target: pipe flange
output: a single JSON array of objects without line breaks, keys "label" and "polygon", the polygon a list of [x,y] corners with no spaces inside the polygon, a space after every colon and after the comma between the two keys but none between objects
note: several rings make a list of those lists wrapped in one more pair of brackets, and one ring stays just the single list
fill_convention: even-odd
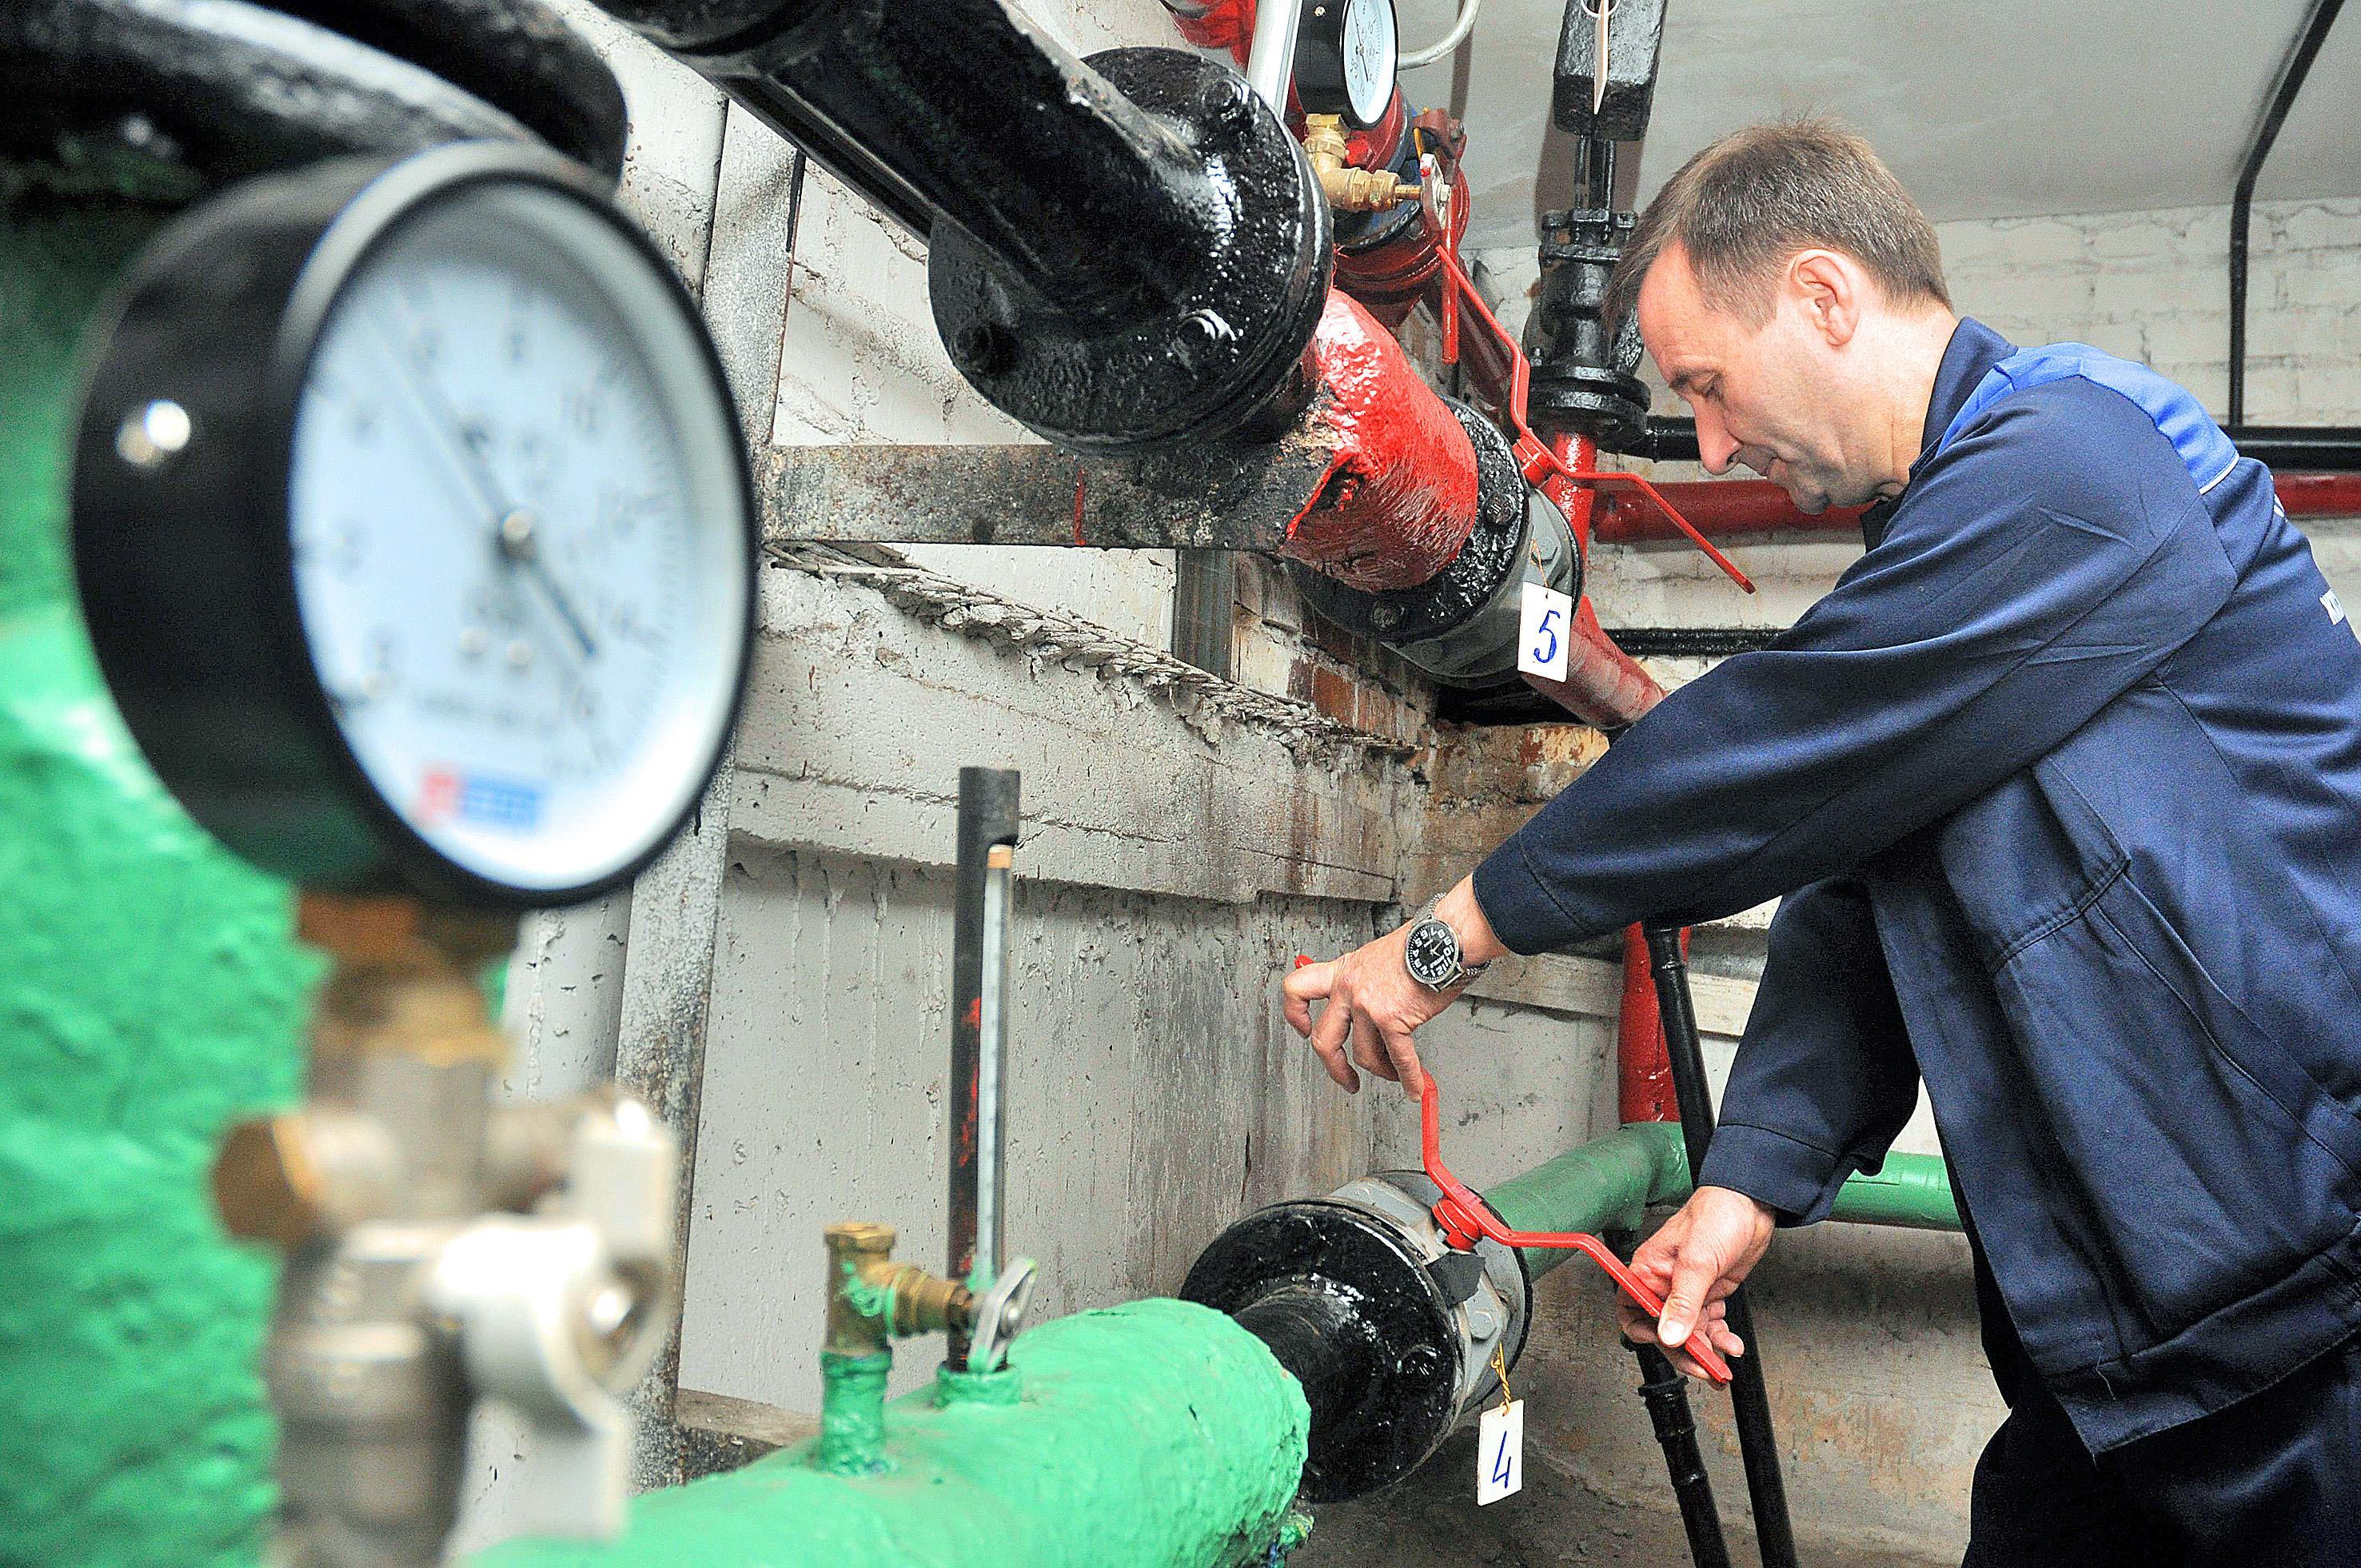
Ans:
[{"label": "pipe flange", "polygon": [[[1440,575],[1409,589],[1376,592],[1355,589],[1302,564],[1295,564],[1295,581],[1316,609],[1346,629],[1382,641],[1432,675],[1448,682],[1497,674],[1500,650],[1512,642],[1516,598],[1529,573],[1577,598],[1582,590],[1580,558],[1559,523],[1546,540],[1537,538],[1528,521],[1530,493],[1508,440],[1490,421],[1465,403],[1444,398],[1476,449],[1478,481],[1478,520],[1466,543]],[[1504,605],[1510,624],[1505,642],[1490,627]]]},{"label": "pipe flange", "polygon": [[[1519,1364],[1531,1332],[1532,1278],[1521,1251],[1485,1238],[1477,1238],[1473,1255],[1481,1259],[1486,1276],[1511,1310],[1511,1321],[1504,1344],[1505,1362],[1511,1369]],[[1443,1196],[1441,1189],[1422,1171],[1403,1170],[1380,1173],[1377,1179],[1401,1190],[1431,1213],[1433,1204]],[[1487,1213],[1496,1220],[1500,1217],[1478,1193]]]},{"label": "pipe flange", "polygon": [[1332,271],[1329,206],[1301,146],[1234,70],[1187,50],[1132,47],[1094,54],[1086,62],[1139,107],[1170,122],[1205,159],[1211,186],[1236,204],[1224,238],[1176,299],[1143,305],[1137,321],[1110,328],[1082,322],[1009,276],[980,244],[950,224],[937,223],[929,243],[929,282],[936,323],[957,367],[994,405],[1053,443],[1084,453],[1137,454],[1219,438],[1254,419],[1295,370],[1318,324]]},{"label": "pipe flange", "polygon": [[1617,370],[1570,362],[1535,363],[1529,386],[1529,417],[1537,430],[1567,430],[1587,435],[1604,450],[1620,453],[1645,452],[1649,444],[1648,416],[1651,394],[1638,378]]},{"label": "pipe flange", "polygon": [[1316,1400],[1312,1409],[1301,1496],[1315,1504],[1358,1496],[1407,1475],[1427,1458],[1449,1433],[1455,1420],[1459,1337],[1448,1302],[1410,1241],[1397,1227],[1356,1204],[1305,1199],[1276,1205],[1241,1220],[1217,1237],[1193,1265],[1179,1295],[1234,1316],[1279,1293],[1312,1287],[1345,1314],[1338,1350],[1360,1358],[1367,1371],[1347,1394]]},{"label": "pipe flange", "polygon": [[16,163],[19,176],[62,193],[178,205],[235,180],[324,159],[365,151],[401,152],[467,138],[535,140],[526,124],[425,69],[298,17],[239,0],[167,5],[131,0],[12,0],[0,9],[0,91],[12,107],[0,120],[0,160]]}]

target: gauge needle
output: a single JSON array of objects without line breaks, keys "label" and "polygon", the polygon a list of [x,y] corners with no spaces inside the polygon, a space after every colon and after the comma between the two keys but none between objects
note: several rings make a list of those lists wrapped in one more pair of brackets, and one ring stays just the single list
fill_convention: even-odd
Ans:
[{"label": "gauge needle", "polygon": [[532,513],[507,504],[496,476],[466,433],[466,427],[431,377],[415,374],[394,334],[383,320],[371,316],[371,323],[396,368],[396,376],[420,405],[442,448],[494,521],[494,541],[503,562],[522,567],[540,587],[588,660],[598,651],[587,625],[541,559]]},{"label": "gauge needle", "polygon": [[519,566],[535,582],[579,645],[585,659],[596,657],[597,649],[587,625],[540,556],[535,542],[533,515],[522,510],[510,511],[500,521],[499,543],[503,559]]}]

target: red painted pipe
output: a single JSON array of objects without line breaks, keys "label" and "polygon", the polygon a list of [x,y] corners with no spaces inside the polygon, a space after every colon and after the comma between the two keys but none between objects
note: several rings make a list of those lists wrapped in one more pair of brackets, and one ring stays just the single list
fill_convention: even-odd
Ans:
[{"label": "red painted pipe", "polygon": [[2290,517],[2361,518],[2361,473],[2337,472],[2274,472],[2274,481],[2280,504]]},{"label": "red painted pipe", "polygon": [[[1816,516],[1799,511],[1783,489],[1767,479],[1660,483],[1656,488],[1703,533],[1715,538],[1798,533],[1856,534],[1861,508],[1834,508]],[[2273,476],[2280,503],[2290,517],[2361,517],[2361,473],[2280,472]],[[1594,522],[1595,538],[1609,543],[1675,542],[1684,538],[1655,508],[1619,500],[1612,500]]]},{"label": "red painted pipe", "polygon": [[[1660,482],[1656,488],[1700,532],[1711,537],[1800,532],[1857,535],[1861,508],[1834,508],[1816,516],[1800,511],[1783,489],[1769,480]],[[1593,535],[1600,541],[1619,543],[1686,540],[1654,507],[1614,497],[1595,521]]]},{"label": "red painted pipe", "polygon": [[1312,501],[1291,521],[1284,552],[1364,592],[1400,589],[1424,583],[1451,564],[1473,530],[1478,510],[1478,477],[1474,446],[1453,411],[1416,374],[1398,342],[1360,304],[1340,291],[1331,291],[1310,351],[1317,388],[1310,415],[1332,433],[1333,461]]},{"label": "red painted pipe", "polygon": [[[1578,601],[1568,641],[1568,673],[1563,683],[1524,671],[1524,682],[1584,722],[1605,729],[1619,729],[1635,722],[1666,695],[1659,684],[1605,633],[1587,596]],[[1563,509],[1579,546],[1587,556],[1591,511],[1598,493],[1588,487],[1560,485],[1551,492],[1553,501]],[[1580,473],[1596,467],[1596,446],[1586,437],[1577,444],[1561,433],[1553,443],[1562,463],[1572,454],[1571,467]]]},{"label": "red painted pipe", "polygon": [[1256,12],[1255,0],[1163,0],[1184,38],[1199,47],[1227,49],[1244,65],[1250,48]]},{"label": "red painted pipe", "polygon": [[[1677,1122],[1679,1117],[1666,1041],[1643,928],[1636,924],[1627,928],[1618,1031],[1619,1113],[1620,1122]],[[1686,950],[1687,931],[1682,932],[1682,946]]]}]

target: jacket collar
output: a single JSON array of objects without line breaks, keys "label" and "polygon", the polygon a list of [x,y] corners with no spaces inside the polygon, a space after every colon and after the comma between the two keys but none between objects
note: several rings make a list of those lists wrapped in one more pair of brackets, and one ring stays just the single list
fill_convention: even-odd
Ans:
[{"label": "jacket collar", "polygon": [[1911,467],[1904,494],[1873,504],[1861,518],[1865,546],[1873,549],[1883,540],[1887,521],[1934,453],[1938,441],[1992,367],[2015,351],[2015,345],[1974,318],[1963,317],[1958,322],[1939,364],[1922,428],[1922,449]]}]

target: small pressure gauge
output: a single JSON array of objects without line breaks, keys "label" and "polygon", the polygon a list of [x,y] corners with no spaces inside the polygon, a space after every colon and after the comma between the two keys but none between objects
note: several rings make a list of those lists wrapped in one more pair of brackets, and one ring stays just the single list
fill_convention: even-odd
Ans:
[{"label": "small pressure gauge", "polygon": [[1378,125],[1394,95],[1399,65],[1399,40],[1392,0],[1305,0],[1299,32],[1295,64],[1297,92],[1307,112],[1343,115],[1356,127],[1367,128]]},{"label": "small pressure gauge", "polygon": [[247,183],[203,205],[161,236],[137,266],[89,376],[77,440],[72,510],[80,590],[103,672],[135,737],[168,787],[225,844],[269,871],[314,888],[415,892],[511,908],[574,903],[631,876],[663,848],[698,803],[734,718],[750,648],[755,526],[740,429],[709,338],[663,257],[576,164],[522,146],[473,142],[394,160],[344,160]]}]

